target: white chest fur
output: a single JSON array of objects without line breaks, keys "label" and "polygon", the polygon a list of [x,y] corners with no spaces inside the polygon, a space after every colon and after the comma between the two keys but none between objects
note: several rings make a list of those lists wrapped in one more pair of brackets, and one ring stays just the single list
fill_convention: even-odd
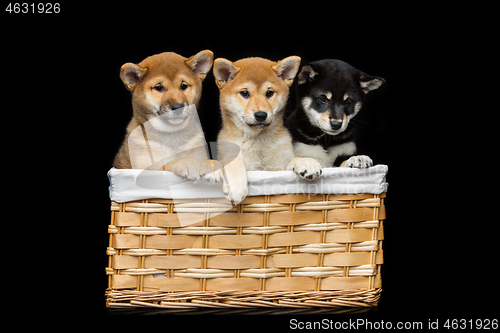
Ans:
[{"label": "white chest fur", "polygon": [[205,148],[206,144],[203,133],[199,127],[191,125],[188,130],[186,129],[174,132],[158,131],[157,128],[149,123],[145,123],[143,127],[139,126],[130,133],[128,139],[128,146],[131,164],[133,169],[144,169],[149,168],[155,163],[161,163],[156,167],[160,168],[164,164],[177,158],[190,157],[197,158],[200,162],[208,158]]},{"label": "white chest fur", "polygon": [[292,147],[290,144],[290,138],[282,137],[274,138],[272,145],[269,141],[269,138],[263,137],[258,137],[251,140],[241,140],[240,146],[247,170],[250,171],[258,170],[265,171],[278,171],[285,170],[288,164],[294,156]]},{"label": "white chest fur", "polygon": [[331,147],[327,150],[323,149],[320,145],[308,145],[297,141],[294,145],[295,156],[300,157],[310,157],[314,158],[321,164],[322,168],[328,167],[332,167],[334,162],[336,161],[337,157],[344,155],[352,155],[356,153],[356,146],[354,142],[349,142],[339,145]]}]

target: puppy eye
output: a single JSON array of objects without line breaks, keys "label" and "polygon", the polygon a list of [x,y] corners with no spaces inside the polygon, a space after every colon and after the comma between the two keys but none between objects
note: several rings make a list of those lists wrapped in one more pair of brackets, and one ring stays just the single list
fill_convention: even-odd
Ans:
[{"label": "puppy eye", "polygon": [[269,98],[270,98],[274,95],[274,91],[270,90],[269,89],[266,93],[266,97]]},{"label": "puppy eye", "polygon": [[318,100],[322,103],[326,103],[328,102],[328,98],[324,95],[320,95],[318,98]]},{"label": "puppy eye", "polygon": [[158,84],[153,87],[156,91],[160,92],[164,92],[165,89],[164,88],[161,84]]},{"label": "puppy eye", "polygon": [[183,82],[180,86],[180,88],[182,91],[186,90],[189,86],[189,85]]},{"label": "puppy eye", "polygon": [[240,92],[240,95],[244,98],[248,98],[250,97],[250,93],[248,91],[244,90]]},{"label": "puppy eye", "polygon": [[352,102],[352,100],[350,98],[346,98],[348,99],[344,100],[344,104],[347,105],[351,104]]}]

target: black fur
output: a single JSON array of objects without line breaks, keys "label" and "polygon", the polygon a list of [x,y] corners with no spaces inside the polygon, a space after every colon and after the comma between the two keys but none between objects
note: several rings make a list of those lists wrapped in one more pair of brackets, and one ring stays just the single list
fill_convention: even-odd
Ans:
[{"label": "black fur", "polygon": [[[331,135],[325,132],[310,121],[303,107],[301,102],[304,97],[309,97],[313,100],[309,106],[319,113],[329,112],[329,120],[342,120],[344,114],[351,115],[355,110],[356,102],[363,102],[366,94],[369,90],[377,89],[385,80],[379,77],[370,76],[342,61],[331,59],[325,59],[307,64],[302,67],[297,77],[296,96],[297,100],[296,108],[290,115],[286,121],[286,126],[289,130],[294,142],[301,142],[308,145],[320,145],[325,151],[334,146],[349,142],[354,142],[355,138],[354,130],[350,125],[342,132],[336,135]],[[338,156],[333,165],[337,166],[351,156]],[[360,82],[376,82],[376,87],[365,84],[365,92]],[[324,91],[332,92],[331,98],[325,102]],[[348,101],[343,99],[346,92],[349,96]]]}]

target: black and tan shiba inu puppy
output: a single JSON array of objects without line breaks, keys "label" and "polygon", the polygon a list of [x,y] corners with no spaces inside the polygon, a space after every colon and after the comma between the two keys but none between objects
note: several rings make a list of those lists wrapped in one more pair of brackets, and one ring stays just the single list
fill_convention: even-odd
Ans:
[{"label": "black and tan shiba inu puppy", "polygon": [[366,168],[373,165],[372,159],[365,155],[352,156],[357,153],[353,128],[348,126],[351,119],[357,115],[361,108],[365,95],[370,91],[377,89],[385,82],[382,78],[368,75],[340,60],[327,59],[310,63],[302,67],[298,76],[297,95],[297,107],[287,120],[286,125],[293,137],[294,147],[296,156],[312,157],[319,161],[323,167],[341,166],[346,167]]},{"label": "black and tan shiba inu puppy", "polygon": [[213,61],[213,53],[209,50],[204,50],[189,58],[185,58],[173,52],[166,52],[148,57],[139,64],[127,63],[122,66],[120,76],[125,86],[132,94],[133,117],[128,126],[126,137],[114,161],[114,167],[123,169],[127,168],[171,171],[187,179],[196,180],[204,176],[208,181],[218,181],[222,173],[219,166],[217,171],[213,161],[208,160],[205,139],[198,119],[196,107],[200,99],[202,90],[202,82],[211,68]]},{"label": "black and tan shiba inu puppy", "polygon": [[293,170],[302,177],[311,180],[321,176],[321,166],[317,161],[311,158],[296,158],[293,149],[291,136],[284,126],[283,121],[283,112],[288,98],[289,88],[292,84],[300,64],[300,57],[292,56],[276,62],[261,58],[247,58],[234,62],[221,58],[214,60],[214,74],[216,83],[220,90],[220,105],[223,122],[222,128],[218,136],[218,158],[224,166],[225,174],[223,189],[227,199],[236,204],[242,201],[247,193],[247,170]]}]

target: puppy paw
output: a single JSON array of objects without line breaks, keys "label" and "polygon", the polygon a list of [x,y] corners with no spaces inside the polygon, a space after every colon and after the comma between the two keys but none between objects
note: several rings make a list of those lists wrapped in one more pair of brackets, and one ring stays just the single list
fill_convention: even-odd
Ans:
[{"label": "puppy paw", "polygon": [[242,202],[245,198],[247,195],[248,191],[248,187],[246,186],[239,187],[233,186],[233,188],[231,188],[228,184],[224,184],[223,187],[223,191],[226,199],[228,200],[235,206]]},{"label": "puppy paw", "polygon": [[368,168],[372,166],[373,166],[373,162],[370,157],[369,157],[365,155],[356,155],[358,156],[353,156],[348,159],[341,164],[341,167],[360,168]]},{"label": "puppy paw", "polygon": [[292,159],[287,168],[288,170],[292,170],[304,179],[313,180],[319,177],[322,173],[321,165],[316,159],[312,158],[300,157]]},{"label": "puppy paw", "polygon": [[188,158],[183,158],[177,159],[167,164],[167,170],[172,172],[179,176],[184,178],[188,180],[192,180],[196,181],[200,180],[200,163],[194,158],[186,157]]},{"label": "puppy paw", "polygon": [[200,168],[200,175],[202,179],[211,183],[214,183],[219,182],[224,179],[223,178],[223,172],[222,165],[219,161],[215,160],[206,160],[201,163]]}]

